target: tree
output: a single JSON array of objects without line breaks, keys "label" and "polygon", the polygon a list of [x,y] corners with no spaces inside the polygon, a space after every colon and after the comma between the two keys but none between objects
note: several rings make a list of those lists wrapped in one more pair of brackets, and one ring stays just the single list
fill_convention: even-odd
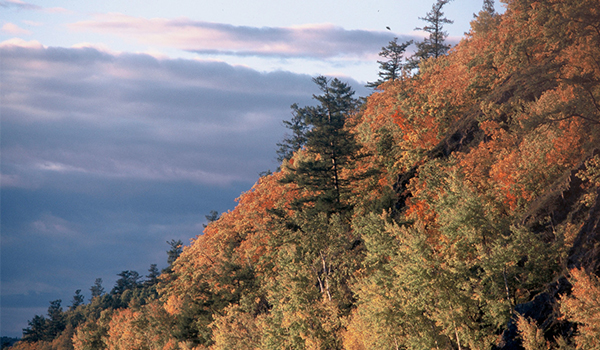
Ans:
[{"label": "tree", "polygon": [[50,302],[50,305],[47,312],[48,318],[42,316],[36,315],[32,320],[28,321],[29,327],[23,329],[23,341],[30,342],[47,341],[51,341],[64,331],[66,326],[66,317],[62,310],[61,304],[62,300],[58,299]]},{"label": "tree", "polygon": [[293,116],[290,121],[284,120],[283,122],[286,127],[292,131],[292,135],[286,134],[284,140],[280,143],[276,143],[279,148],[277,151],[278,158],[276,159],[280,162],[291,159],[294,153],[303,147],[307,143],[306,134],[308,127],[304,118],[304,109],[300,108],[296,103],[291,106]]},{"label": "tree", "polygon": [[32,320],[28,321],[29,327],[23,329],[23,341],[30,342],[35,342],[40,341],[46,339],[47,329],[47,321],[45,317],[40,315],[35,315]]},{"label": "tree", "polygon": [[96,278],[94,285],[90,289],[92,297],[93,298],[101,296],[103,293],[104,295],[104,289],[102,286],[102,278]]},{"label": "tree", "polygon": [[71,307],[70,305],[69,310],[74,310],[79,306],[84,304],[84,295],[81,294],[81,289],[79,289],[75,291],[75,294],[71,302]]},{"label": "tree", "polygon": [[566,319],[577,324],[577,332],[574,338],[577,349],[592,349],[596,348],[600,341],[600,278],[596,275],[592,273],[588,274],[584,269],[572,269],[570,272],[570,279],[573,285],[572,294],[560,299],[560,309]]},{"label": "tree", "polygon": [[155,286],[158,282],[158,277],[160,276],[160,272],[157,267],[157,264],[151,264],[150,268],[148,270],[149,274],[146,276],[146,280],[143,284],[147,287]]},{"label": "tree", "polygon": [[61,306],[62,299],[58,299],[50,302],[50,306],[48,309],[47,334],[47,340],[52,340],[57,336],[65,329],[66,325],[66,318]]},{"label": "tree", "polygon": [[484,0],[483,5],[482,11],[487,13],[492,16],[496,14],[494,4],[494,0]]},{"label": "tree", "polygon": [[172,239],[170,242],[166,242],[171,246],[171,249],[167,251],[168,256],[168,260],[167,261],[170,266],[174,263],[177,258],[179,257],[183,250],[183,244],[181,240],[177,240]]},{"label": "tree", "polygon": [[[209,215],[205,215],[206,221],[207,219],[207,224],[203,224],[203,227],[206,228],[210,223],[215,221],[219,219],[219,214],[217,211],[213,210],[211,210]],[[182,244],[180,240],[178,244]]]},{"label": "tree", "polygon": [[357,169],[356,164],[362,156],[362,150],[346,122],[357,111],[358,103],[350,86],[338,80],[320,76],[313,79],[323,94],[312,96],[320,104],[297,109],[298,114],[308,127],[305,147],[284,164],[282,183],[291,185],[289,189],[297,189],[290,206],[281,216],[284,223],[275,227],[277,239],[273,244],[275,275],[269,278],[269,303],[272,307],[265,323],[264,337],[265,347],[274,349],[285,348],[295,349],[308,348],[341,349],[340,333],[343,328],[341,320],[349,314],[353,301],[349,286],[352,274],[356,271],[361,256],[355,248],[360,245],[349,225],[355,203],[351,195],[358,179],[369,175],[362,169]]},{"label": "tree", "polygon": [[167,261],[169,265],[168,267],[163,270],[163,272],[171,273],[173,265],[177,259],[181,254],[183,251],[183,242],[180,240],[176,240],[172,239],[171,242],[167,241],[171,248],[167,252],[168,257]]},{"label": "tree", "polygon": [[357,108],[358,102],[353,96],[354,92],[349,85],[335,78],[331,80],[321,75],[313,79],[323,94],[313,96],[321,105],[306,107],[297,110],[302,119],[309,126],[309,130],[306,134],[306,156],[291,163],[287,163],[288,175],[282,180],[285,184],[291,182],[308,191],[307,195],[295,201],[292,205],[297,209],[312,207],[318,212],[323,212],[329,215],[333,213],[347,211],[350,207],[346,201],[349,190],[351,179],[342,177],[342,169],[352,168],[352,164],[359,151],[359,147],[351,133],[345,127],[346,116]]},{"label": "tree", "polygon": [[379,56],[388,59],[384,61],[377,61],[380,66],[380,70],[379,75],[381,79],[374,82],[370,82],[365,86],[370,87],[377,87],[386,81],[393,81],[400,78],[401,71],[404,65],[402,62],[407,47],[414,42],[411,40],[398,45],[398,39],[396,36],[386,47],[382,47],[382,51],[379,54]]},{"label": "tree", "polygon": [[419,19],[423,20],[429,24],[421,28],[415,28],[415,30],[422,30],[429,33],[429,37],[416,44],[417,48],[417,52],[410,58],[409,68],[413,69],[418,67],[420,61],[430,58],[430,57],[437,58],[446,54],[451,46],[445,43],[445,40],[448,35],[448,33],[442,29],[444,24],[451,24],[454,22],[444,17],[444,13],[442,11],[443,6],[450,2],[452,0],[439,0],[432,6],[432,10],[426,14],[426,17],[419,17]]},{"label": "tree", "polygon": [[77,328],[72,339],[75,350],[102,350],[107,349],[106,342],[108,337],[109,323],[113,313],[113,309],[102,310],[96,319],[89,319],[83,324]]},{"label": "tree", "polygon": [[127,290],[131,290],[136,289],[140,286],[139,280],[141,277],[138,272],[134,271],[126,270],[118,274],[121,278],[117,280],[115,285],[111,291],[111,294],[120,294]]}]

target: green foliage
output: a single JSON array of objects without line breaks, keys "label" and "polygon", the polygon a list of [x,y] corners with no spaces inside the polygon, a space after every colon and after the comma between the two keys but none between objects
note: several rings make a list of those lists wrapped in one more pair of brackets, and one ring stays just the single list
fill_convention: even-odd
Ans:
[{"label": "green foliage", "polygon": [[295,221],[299,226],[293,229],[284,229],[279,233],[282,239],[275,250],[276,254],[273,258],[278,272],[272,276],[266,286],[267,298],[271,306],[269,314],[265,319],[266,328],[263,346],[267,349],[337,349],[341,348],[342,318],[349,314],[353,301],[353,297],[349,287],[353,271],[357,270],[361,257],[359,249],[354,245],[356,237],[338,213],[328,218],[325,212],[314,216],[297,211]]},{"label": "green foliage", "polygon": [[141,277],[138,272],[134,271],[126,270],[118,274],[118,276],[122,277],[117,280],[115,285],[111,291],[111,294],[121,294],[128,290],[133,290],[141,287],[140,281]]},{"label": "green foliage", "polygon": [[367,254],[363,263],[363,276],[355,286],[359,301],[349,328],[360,333],[366,348],[394,348],[398,345],[413,349],[442,347],[448,345],[475,348],[488,348],[495,343],[497,335],[507,324],[515,305],[527,301],[550,280],[558,269],[559,251],[555,245],[545,242],[539,237],[523,228],[510,228],[510,221],[502,218],[492,204],[469,189],[461,175],[447,170],[448,164],[433,162],[422,169],[420,176],[436,196],[421,198],[431,202],[437,215],[430,226],[404,224],[400,226],[386,223],[387,218],[373,216],[357,221],[357,230],[366,242]]},{"label": "green foliage", "polygon": [[280,163],[286,160],[290,160],[294,154],[296,152],[302,148],[307,142],[306,133],[308,130],[308,126],[304,117],[310,112],[307,107],[301,108],[296,104],[291,105],[292,113],[292,117],[290,121],[284,120],[283,122],[285,127],[292,131],[291,135],[286,135],[283,141],[276,144],[279,148],[277,151],[278,158],[277,159]]},{"label": "green foliage", "polygon": [[93,298],[98,297],[104,294],[104,289],[102,286],[102,279],[100,278],[96,278],[94,286],[93,285],[90,289],[92,297]]},{"label": "green foliage", "polygon": [[143,284],[146,287],[150,287],[154,286],[158,283],[160,274],[156,264],[151,264],[151,265],[148,271],[149,273],[150,274],[146,275],[146,279]]},{"label": "green foliage", "polygon": [[[209,215],[205,215],[206,221],[207,219],[207,224],[202,224],[205,229],[210,223],[218,220],[219,218],[219,214],[216,210],[211,210]],[[178,257],[181,253],[182,242],[180,240],[178,241],[177,242],[177,247],[178,245],[180,250],[176,254]],[[174,240],[171,240],[173,241],[169,244],[173,244]],[[169,262],[170,266],[173,262]]]},{"label": "green foliage", "polygon": [[73,310],[77,308],[79,306],[84,304],[84,297],[81,293],[81,289],[77,289],[79,290],[76,290],[71,303],[71,306],[69,306],[69,310]]},{"label": "green foliage", "polygon": [[353,98],[354,92],[348,85],[335,78],[330,80],[322,76],[313,79],[323,94],[313,96],[321,105],[305,107],[297,110],[309,129],[306,133],[306,151],[303,156],[296,157],[293,162],[286,163],[288,172],[282,182],[296,184],[300,189],[307,190],[293,202],[293,210],[312,210],[316,213],[325,213],[329,215],[336,213],[347,213],[352,210],[351,190],[353,182],[361,178],[371,176],[368,172],[358,172],[352,171],[355,167],[355,163],[361,156],[361,147],[356,141],[353,134],[345,126],[347,117],[356,110],[358,101]]},{"label": "green foliage", "polygon": [[[20,349],[179,349],[487,349],[495,347],[512,317],[516,322],[525,349],[592,349],[598,341],[598,277],[583,270],[571,270],[572,292],[558,297],[562,314],[550,327],[576,330],[549,340],[544,332],[549,324],[515,315],[517,306],[531,301],[572,264],[597,264],[595,239],[577,242],[598,226],[598,189],[600,185],[600,157],[586,157],[600,142],[599,106],[600,69],[597,62],[600,38],[596,21],[600,10],[597,1],[551,1],[509,0],[506,14],[495,14],[492,2],[486,0],[467,37],[449,55],[442,24],[450,23],[440,10],[450,0],[438,0],[425,19],[430,37],[420,44],[412,63],[423,60],[419,75],[397,79],[406,44],[398,45],[396,39],[382,51],[380,88],[361,107],[348,84],[321,76],[314,79],[321,92],[315,106],[292,106],[292,119],[283,123],[293,132],[278,145],[282,170],[262,176],[258,183],[241,197],[236,208],[220,217],[212,211],[203,234],[184,250],[181,240],[169,241],[168,266],[161,275],[153,264],[144,282],[136,271],[123,271],[110,294],[104,293],[101,279],[96,279],[88,305],[78,290],[69,309],[64,313],[58,300],[51,303],[47,317],[35,316],[24,331]],[[589,250],[582,261],[574,251]]]},{"label": "green foliage", "polygon": [[418,17],[429,24],[421,28],[415,28],[415,30],[422,30],[429,33],[429,37],[420,42],[416,43],[417,50],[412,57],[411,55],[409,67],[412,68],[417,68],[419,62],[427,59],[431,57],[437,58],[446,54],[450,48],[450,45],[445,43],[445,40],[448,34],[443,28],[444,24],[452,24],[454,21],[445,18],[442,8],[452,0],[437,0],[435,4],[432,7],[431,11],[427,13],[425,17]]},{"label": "green foliage", "polygon": [[370,82],[365,86],[370,87],[377,87],[387,81],[393,81],[401,77],[402,69],[404,66],[403,59],[404,61],[404,53],[407,47],[411,45],[414,42],[411,40],[398,45],[398,39],[396,36],[386,47],[382,47],[382,50],[378,56],[388,59],[384,61],[377,61],[380,66],[379,79],[374,82]]},{"label": "green foliage", "polygon": [[23,329],[23,341],[31,342],[35,342],[40,341],[47,339],[47,321],[44,316],[37,315],[28,321],[29,328]]},{"label": "green foliage", "polygon": [[108,335],[109,325],[110,319],[113,313],[112,309],[105,309],[94,319],[89,319],[78,328],[73,338],[73,343],[76,350],[102,350],[106,349],[106,342]]},{"label": "green foliage", "polygon": [[28,321],[29,327],[23,330],[23,341],[33,343],[31,342],[46,341],[51,341],[61,333],[65,328],[67,324],[65,315],[62,310],[61,304],[62,300],[58,299],[51,302],[47,312],[48,318],[42,316],[36,315],[32,320]]},{"label": "green foliage", "polygon": [[535,321],[529,318],[529,319],[521,315],[517,315],[517,324],[523,347],[526,350],[545,350],[550,349],[544,337],[543,332],[537,325]]},{"label": "green foliage", "polygon": [[170,245],[170,249],[167,252],[168,260],[167,258],[167,262],[169,265],[169,269],[181,254],[183,250],[183,242],[180,240],[176,240],[172,239],[169,243],[169,241],[166,242]]}]

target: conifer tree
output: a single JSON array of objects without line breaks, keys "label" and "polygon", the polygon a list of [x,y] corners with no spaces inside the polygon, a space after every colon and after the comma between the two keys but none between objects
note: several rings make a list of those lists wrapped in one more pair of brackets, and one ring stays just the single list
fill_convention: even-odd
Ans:
[{"label": "conifer tree", "polygon": [[359,147],[351,133],[344,127],[347,115],[356,109],[358,102],[353,96],[354,92],[349,85],[335,78],[331,80],[323,76],[312,79],[319,87],[323,94],[313,96],[321,105],[297,109],[299,115],[309,129],[306,134],[307,157],[297,161],[292,165],[288,164],[290,174],[284,178],[283,182],[293,182],[310,192],[307,196],[299,199],[294,203],[295,209],[302,209],[306,203],[311,203],[316,211],[329,214],[346,211],[350,208],[344,197],[348,194],[350,179],[342,178],[341,173],[344,168],[351,167],[359,151]]},{"label": "conifer tree", "polygon": [[81,294],[81,289],[77,289],[79,290],[76,290],[72,300],[71,303],[71,307],[70,305],[69,310],[74,310],[79,306],[84,304],[84,295]]},{"label": "conifer tree", "polygon": [[302,148],[306,143],[306,134],[308,127],[304,118],[303,118],[305,111],[296,104],[291,106],[293,116],[290,121],[284,120],[283,122],[286,127],[291,130],[292,134],[290,135],[286,135],[282,142],[276,144],[279,148],[277,151],[278,158],[277,159],[280,163],[291,158],[295,152]]},{"label": "conifer tree", "polygon": [[396,36],[386,47],[382,47],[382,51],[378,55],[388,60],[377,61],[380,66],[380,71],[379,73],[380,79],[374,82],[369,82],[365,87],[377,87],[386,81],[393,81],[400,78],[401,71],[404,65],[403,62],[403,57],[407,47],[414,42],[411,40],[398,45],[398,39]]},{"label": "conifer tree", "polygon": [[171,248],[167,252],[168,257],[167,261],[169,265],[167,268],[163,269],[163,272],[170,273],[172,270],[173,265],[177,259],[181,254],[183,251],[183,242],[180,240],[176,240],[172,239],[171,242],[167,241]]},{"label": "conifer tree", "polygon": [[[203,227],[206,228],[210,223],[215,221],[219,219],[219,214],[217,211],[213,210],[211,210],[209,215],[205,215],[206,221],[207,219],[207,224],[203,224]],[[182,243],[179,239],[179,245],[180,245],[177,251],[179,252],[178,255],[181,253],[181,247]],[[169,263],[172,264],[172,262]]]},{"label": "conifer tree", "polygon": [[104,294],[104,289],[102,285],[102,278],[96,278],[94,286],[93,285],[90,289],[92,297],[92,298],[102,296],[100,295]]},{"label": "conifer tree", "polygon": [[158,277],[160,276],[160,272],[157,267],[157,264],[151,264],[150,268],[148,270],[149,274],[147,275],[146,276],[146,281],[144,281],[144,286],[149,287],[156,285],[158,282]]},{"label": "conifer tree", "polygon": [[35,342],[47,339],[46,338],[47,328],[48,328],[47,321],[45,317],[40,315],[35,315],[32,320],[28,321],[28,327],[23,330],[23,341],[30,342]]},{"label": "conifer tree", "polygon": [[66,320],[61,305],[62,300],[58,299],[50,302],[50,306],[48,309],[47,333],[48,332],[47,336],[48,340],[52,340],[57,336],[65,329],[66,325]]},{"label": "conifer tree", "polygon": [[419,17],[419,19],[424,20],[428,24],[421,28],[415,28],[415,30],[422,30],[429,33],[429,37],[424,39],[422,42],[416,43],[417,51],[410,59],[409,68],[413,69],[418,67],[420,61],[430,58],[430,57],[437,58],[446,54],[451,46],[445,43],[445,40],[448,34],[443,28],[444,24],[453,24],[452,20],[447,19],[442,11],[443,6],[444,6],[452,0],[438,0],[432,7],[431,11],[427,13],[425,17]]},{"label": "conifer tree", "polygon": [[115,285],[111,291],[111,294],[118,294],[122,293],[126,290],[131,290],[140,287],[139,281],[141,277],[138,272],[134,271],[126,270],[118,274],[121,278],[117,280]]},{"label": "conifer tree", "polygon": [[494,15],[496,14],[494,4],[494,0],[484,0],[484,2],[482,10],[490,15]]}]

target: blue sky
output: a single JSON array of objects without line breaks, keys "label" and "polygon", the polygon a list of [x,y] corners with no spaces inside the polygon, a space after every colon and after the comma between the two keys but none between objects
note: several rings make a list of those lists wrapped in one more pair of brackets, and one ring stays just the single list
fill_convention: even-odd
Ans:
[{"label": "blue sky", "polygon": [[[87,296],[96,278],[103,278],[106,291],[111,289],[119,272],[133,269],[145,275],[150,264],[166,265],[167,240],[180,239],[186,243],[200,234],[210,210],[222,212],[232,209],[239,194],[249,189],[263,171],[276,169],[276,144],[286,132],[280,121],[290,118],[290,104],[312,104],[311,95],[318,92],[310,78],[319,74],[337,77],[350,83],[361,97],[370,93],[363,84],[378,78],[377,53],[396,35],[401,41],[421,38],[424,34],[414,30],[433,3],[400,0],[340,1],[165,1],[161,0],[101,1],[40,1],[0,0],[1,114],[1,335],[17,336],[35,314],[44,314],[51,300],[62,299],[65,309],[78,288]],[[456,0],[445,7],[445,14],[456,23],[446,26],[451,42],[458,42],[481,7],[482,0]]]}]

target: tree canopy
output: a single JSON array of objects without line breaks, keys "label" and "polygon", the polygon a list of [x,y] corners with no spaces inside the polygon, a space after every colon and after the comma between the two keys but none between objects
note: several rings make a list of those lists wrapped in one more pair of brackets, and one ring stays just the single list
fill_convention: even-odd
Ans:
[{"label": "tree canopy", "polygon": [[[62,309],[60,300],[52,301],[47,316],[34,316],[15,349],[351,349],[595,349],[599,341],[600,254],[598,248],[600,221],[600,47],[600,3],[595,0],[508,0],[506,13],[497,14],[487,0],[466,37],[450,52],[444,42],[443,24],[448,23],[440,9],[449,1],[439,0],[425,19],[430,37],[421,43],[418,73],[398,79],[384,74],[378,88],[360,104],[350,86],[337,78],[318,76],[313,80],[319,89],[313,106],[292,105],[292,119],[284,124],[293,132],[280,143],[281,169],[261,176],[253,187],[240,195],[234,210],[210,217],[203,233],[186,246],[176,239],[169,242],[168,267],[159,276],[153,264],[146,279],[133,270],[123,270],[111,292],[106,294],[98,278],[87,303],[76,296],[68,310]],[[392,65],[381,68],[395,73]]]}]

